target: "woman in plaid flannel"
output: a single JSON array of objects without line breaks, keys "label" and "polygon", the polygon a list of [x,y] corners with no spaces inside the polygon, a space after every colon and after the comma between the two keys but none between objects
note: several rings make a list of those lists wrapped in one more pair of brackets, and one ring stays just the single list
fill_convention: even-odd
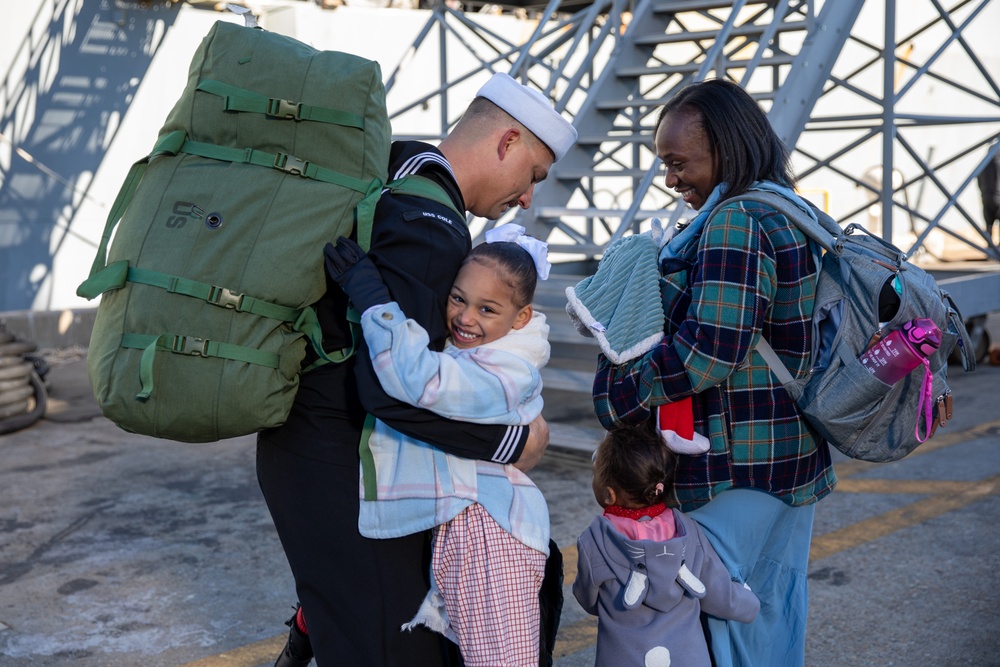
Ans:
[{"label": "woman in plaid flannel", "polygon": [[828,446],[811,433],[792,401],[753,346],[764,334],[787,367],[800,376],[808,372],[818,251],[791,222],[770,206],[746,201],[726,205],[709,217],[719,202],[755,189],[778,192],[808,211],[808,206],[795,194],[788,153],[757,103],[740,86],[724,80],[708,80],[684,88],[660,111],[654,139],[655,151],[666,167],[665,184],[698,213],[689,223],[664,235],[659,255],[662,303],[666,316],[663,340],[642,357],[616,365],[601,357],[594,387],[595,410],[605,427],[648,421],[657,406],[691,396],[696,430],[711,441],[708,453],[678,456],[675,484],[666,501],[698,521],[735,581],[745,581],[761,599],[761,614],[749,625],[707,616],[711,650],[716,667],[760,665],[803,666],[807,608],[806,575],[815,503],[831,492],[836,483]]}]

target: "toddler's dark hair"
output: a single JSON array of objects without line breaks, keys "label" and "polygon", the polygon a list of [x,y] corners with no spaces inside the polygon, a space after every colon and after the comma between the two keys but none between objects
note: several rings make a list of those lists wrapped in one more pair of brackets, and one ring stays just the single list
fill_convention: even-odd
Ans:
[{"label": "toddler's dark hair", "polygon": [[475,246],[463,262],[463,265],[471,261],[496,268],[502,281],[512,289],[514,305],[519,309],[530,304],[534,298],[538,274],[532,257],[524,248],[513,242],[501,241],[503,242],[483,243]]},{"label": "toddler's dark hair", "polygon": [[[625,500],[634,505],[648,506],[663,502],[672,489],[675,466],[675,457],[659,438],[652,421],[638,425],[621,425],[609,431],[598,447],[594,463],[594,487],[603,489],[610,486]],[[663,483],[663,491],[658,491],[656,486]]]}]

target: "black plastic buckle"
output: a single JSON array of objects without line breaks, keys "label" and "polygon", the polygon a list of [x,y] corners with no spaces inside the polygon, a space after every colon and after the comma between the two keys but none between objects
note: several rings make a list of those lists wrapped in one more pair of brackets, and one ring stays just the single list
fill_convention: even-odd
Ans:
[{"label": "black plastic buckle", "polygon": [[309,165],[309,162],[284,153],[277,153],[274,162],[274,168],[293,175],[305,176],[306,170]]},{"label": "black plastic buckle", "polygon": [[209,295],[207,301],[211,304],[226,308],[234,309],[240,313],[242,310],[242,302],[244,298],[245,294],[237,294],[226,288],[218,287],[219,286],[211,286]]},{"label": "black plastic buckle", "polygon": [[266,115],[272,117],[288,119],[300,120],[300,103],[296,103],[289,100],[270,98],[267,105]]},{"label": "black plastic buckle", "polygon": [[208,351],[209,340],[190,336],[176,336],[171,350],[176,353],[205,357],[209,356]]}]

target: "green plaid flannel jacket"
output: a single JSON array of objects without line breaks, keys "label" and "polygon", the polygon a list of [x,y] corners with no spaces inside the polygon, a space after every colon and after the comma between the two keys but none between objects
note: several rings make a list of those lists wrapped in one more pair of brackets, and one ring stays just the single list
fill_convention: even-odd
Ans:
[{"label": "green plaid flannel jacket", "polygon": [[678,457],[672,503],[684,511],[695,509],[728,488],[755,488],[769,493],[792,505],[807,505],[832,492],[836,482],[828,446],[811,433],[794,404],[754,347],[762,333],[793,374],[801,377],[807,372],[810,353],[810,324],[815,294],[816,264],[805,236],[785,217],[767,205],[741,201],[727,206],[705,224],[695,258],[668,268],[660,283],[666,319],[664,339],[646,355],[621,365],[613,365],[601,354],[594,386],[595,410],[605,428],[648,420],[653,407],[692,395],[696,430],[710,438],[711,448],[705,455]]}]

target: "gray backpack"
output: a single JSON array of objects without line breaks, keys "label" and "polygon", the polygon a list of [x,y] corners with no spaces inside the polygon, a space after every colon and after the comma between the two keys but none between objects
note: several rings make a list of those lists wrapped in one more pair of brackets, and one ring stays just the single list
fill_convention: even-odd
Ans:
[{"label": "gray backpack", "polygon": [[[825,250],[819,271],[812,325],[811,371],[805,378],[794,378],[763,337],[756,347],[812,427],[825,440],[851,458],[877,462],[900,460],[928,437],[925,418],[928,410],[951,410],[951,392],[947,382],[948,360],[957,343],[964,370],[970,373],[977,363],[961,315],[949,294],[939,288],[934,278],[908,261],[900,249],[853,224],[843,229],[828,215],[814,208],[820,221],[815,222],[795,204],[778,194],[752,191],[723,202],[716,210],[739,199],[761,202],[776,209]],[[922,402],[926,371],[922,365],[894,385],[883,384],[858,359],[875,340],[917,318],[931,318],[941,331],[941,345],[928,359],[933,378],[932,391]],[[899,289],[891,286],[895,278]]]}]

